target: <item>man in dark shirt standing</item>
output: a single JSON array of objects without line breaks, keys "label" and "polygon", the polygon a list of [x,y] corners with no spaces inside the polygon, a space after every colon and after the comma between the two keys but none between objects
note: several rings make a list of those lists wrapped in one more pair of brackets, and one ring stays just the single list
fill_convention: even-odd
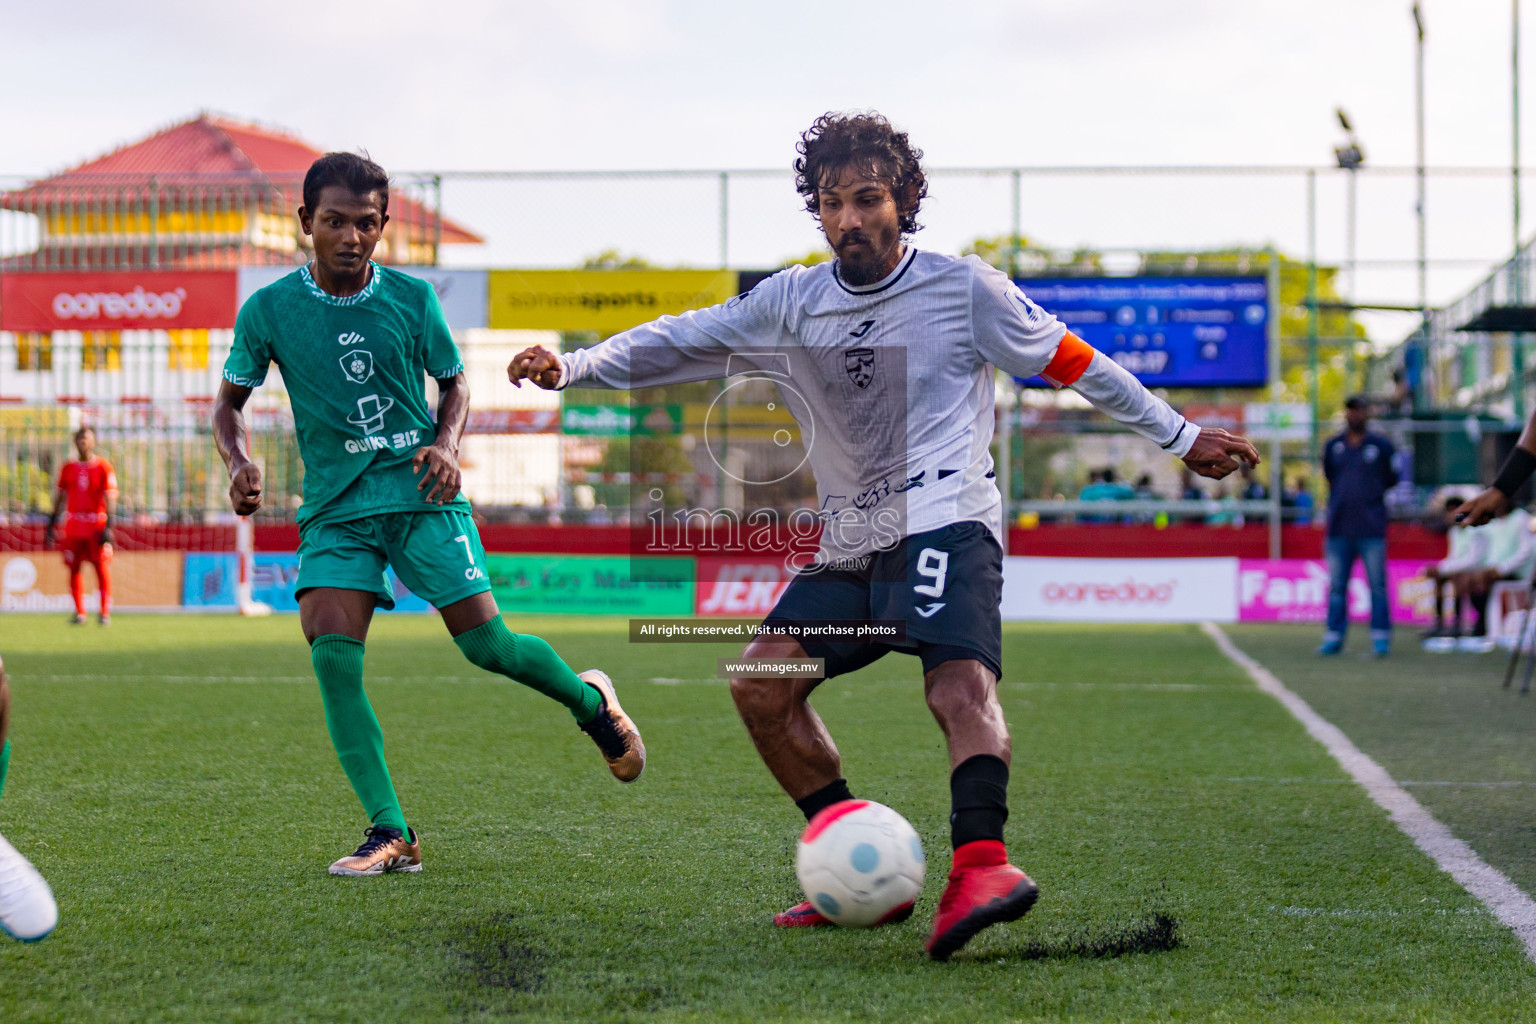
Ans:
[{"label": "man in dark shirt standing", "polygon": [[1327,624],[1319,655],[1337,655],[1342,649],[1347,626],[1348,582],[1356,557],[1363,563],[1370,588],[1372,649],[1377,657],[1386,657],[1390,650],[1391,622],[1387,589],[1385,540],[1387,527],[1386,492],[1399,481],[1394,464],[1395,447],[1385,436],[1368,432],[1369,410],[1366,400],[1354,395],[1345,402],[1346,431],[1328,441],[1322,455],[1323,470],[1330,487],[1327,515],[1326,555],[1330,579]]}]

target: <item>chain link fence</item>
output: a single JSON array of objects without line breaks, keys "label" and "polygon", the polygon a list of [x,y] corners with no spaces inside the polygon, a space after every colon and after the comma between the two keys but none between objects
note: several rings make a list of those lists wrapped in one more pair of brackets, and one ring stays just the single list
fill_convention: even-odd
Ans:
[{"label": "chain link fence", "polygon": [[[1147,269],[1262,272],[1246,261],[1272,244],[1298,267],[1319,266],[1327,272],[1322,293],[1282,287],[1282,397],[1317,407],[1314,436],[1283,441],[1286,488],[1317,487],[1312,461],[1345,390],[1391,391],[1390,364],[1373,365],[1373,354],[1415,331],[1421,305],[1445,306],[1472,290],[1510,250],[1508,171],[1437,168],[1427,173],[1426,256],[1419,262],[1415,175],[1410,168],[933,168],[916,243],[939,252],[976,251],[1020,275],[1064,270],[1131,275]],[[785,169],[609,172],[429,172],[396,174],[388,261],[455,267],[557,268],[625,265],[768,270],[824,252],[824,242]],[[0,509],[9,517],[37,516],[51,504],[51,475],[69,452],[69,432],[82,421],[97,426],[103,453],[118,463],[125,514],[178,521],[224,515],[223,477],[206,422],[231,332],[0,332]],[[179,180],[64,196],[27,188],[25,178],[0,179],[0,275],[91,268],[222,267],[307,259],[288,191]],[[661,487],[673,499],[707,505],[730,499],[730,468],[708,453],[696,412],[719,392],[567,397],[565,402],[675,410],[668,429],[647,434],[572,433],[554,399],[555,427],[484,423],[465,446],[467,490],[486,516],[615,522],[629,516],[633,487]],[[1075,497],[1093,471],[1112,468],[1133,487],[1144,473],[1143,493],[1171,499],[1187,493],[1171,460],[1151,460],[1143,442],[1108,427],[1068,398],[1000,389],[1018,422],[1007,478],[1017,512],[1038,511],[1026,502]],[[303,481],[283,395],[263,388],[251,415],[254,442],[268,474],[269,518],[291,518]],[[472,388],[476,412],[542,408],[496,379],[509,354],[530,343],[582,343],[541,333],[472,331],[460,338],[468,363],[479,368]],[[1508,334],[1458,335],[1446,329],[1442,341],[1491,406],[1507,396],[1512,349]],[[771,439],[781,424],[741,421],[732,458],[747,466],[789,457]],[[1219,392],[1171,395],[1177,402],[1229,408],[1270,398],[1268,392]],[[788,508],[808,501],[810,482],[801,472],[763,500]],[[1239,486],[1203,490],[1199,501],[1240,502]],[[1481,444],[1461,423],[1430,430]]]}]

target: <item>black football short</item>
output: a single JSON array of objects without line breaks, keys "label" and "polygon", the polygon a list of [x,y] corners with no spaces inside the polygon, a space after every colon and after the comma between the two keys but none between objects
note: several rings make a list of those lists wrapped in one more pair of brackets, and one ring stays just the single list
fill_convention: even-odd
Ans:
[{"label": "black football short", "polygon": [[861,567],[806,569],[792,579],[764,623],[808,628],[820,622],[899,620],[907,624],[904,644],[802,640],[807,656],[825,659],[825,678],[855,671],[894,650],[919,656],[925,673],[947,660],[978,660],[1001,679],[1001,548],[990,530],[981,522],[965,521],[904,538],[894,550],[872,553]]}]

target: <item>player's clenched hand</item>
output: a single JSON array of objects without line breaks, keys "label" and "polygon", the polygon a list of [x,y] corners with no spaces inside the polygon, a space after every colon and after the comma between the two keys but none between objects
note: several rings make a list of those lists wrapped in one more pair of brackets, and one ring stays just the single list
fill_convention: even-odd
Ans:
[{"label": "player's clenched hand", "polygon": [[1505,510],[1509,504],[1509,498],[1495,487],[1489,487],[1471,499],[1463,503],[1456,511],[1456,522],[1471,527],[1484,525],[1490,522]]},{"label": "player's clenched hand", "polygon": [[508,365],[508,380],[519,388],[523,379],[529,380],[537,386],[546,390],[553,390],[558,387],[561,374],[561,367],[557,356],[541,346],[533,346],[515,356]]},{"label": "player's clenched hand", "polygon": [[438,444],[417,449],[412,460],[413,472],[422,475],[417,491],[426,489],[430,481],[433,485],[427,495],[427,501],[441,505],[457,497],[461,488],[461,471],[454,451]]},{"label": "player's clenched hand", "polygon": [[262,486],[260,469],[253,463],[247,462],[232,474],[229,495],[233,509],[238,515],[247,516],[256,512],[262,506]]},{"label": "player's clenched hand", "polygon": [[1182,461],[1199,475],[1214,479],[1222,479],[1239,468],[1240,462],[1256,467],[1261,461],[1258,452],[1247,439],[1230,433],[1223,428],[1202,428],[1196,440]]}]

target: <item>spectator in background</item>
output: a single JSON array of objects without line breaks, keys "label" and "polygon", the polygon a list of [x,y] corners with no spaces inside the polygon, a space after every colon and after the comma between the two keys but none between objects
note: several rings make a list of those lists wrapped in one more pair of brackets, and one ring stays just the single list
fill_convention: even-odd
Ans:
[{"label": "spectator in background", "polygon": [[[1090,483],[1079,493],[1078,501],[1121,501],[1133,499],[1135,495],[1134,490],[1125,484],[1117,482],[1115,471],[1111,466],[1092,472],[1090,476]],[[1115,516],[1083,515],[1079,521],[1099,523],[1117,521]]]},{"label": "spectator in background", "polygon": [[1377,658],[1390,654],[1391,618],[1386,579],[1386,548],[1387,516],[1385,493],[1398,482],[1393,442],[1381,435],[1369,432],[1369,407],[1363,396],[1351,396],[1345,403],[1346,430],[1328,441],[1323,449],[1322,468],[1330,487],[1325,548],[1329,574],[1329,597],[1326,629],[1318,654],[1337,655],[1342,650],[1348,623],[1347,612],[1348,581],[1356,558],[1363,563],[1370,588],[1372,649]]},{"label": "spectator in background", "polygon": [[1462,637],[1457,649],[1475,652],[1491,651],[1493,644],[1487,636],[1486,614],[1491,590],[1496,583],[1503,581],[1529,581],[1536,566],[1536,546],[1533,542],[1530,516],[1522,507],[1503,511],[1493,522],[1472,531],[1487,534],[1486,552],[1480,564],[1465,573],[1464,588],[1476,615],[1470,637]]},{"label": "spectator in background", "polygon": [[[1456,525],[1457,512],[1464,502],[1460,496],[1452,495],[1444,499],[1443,515],[1447,530],[1447,558],[1424,568],[1424,576],[1434,584],[1434,625],[1424,633],[1425,649],[1431,651],[1448,651],[1456,648],[1455,640],[1461,636],[1462,606],[1466,593],[1465,574],[1485,561],[1487,550],[1486,528],[1468,528]],[[1445,600],[1448,588],[1451,593],[1451,623],[1446,625]]]},{"label": "spectator in background", "polygon": [[[1143,473],[1136,480],[1133,492],[1133,498],[1138,501],[1157,501],[1160,497],[1153,484],[1153,480],[1150,474]],[[1161,527],[1167,525],[1168,521],[1167,513],[1160,511],[1156,513],[1148,512],[1138,512],[1127,521],[1143,524],[1152,523]]]},{"label": "spectator in background", "polygon": [[1296,525],[1308,525],[1312,523],[1315,505],[1308,477],[1298,477],[1293,488],[1288,491],[1282,488],[1282,507],[1291,510],[1286,516]]},{"label": "spectator in background", "polygon": [[1181,500],[1192,501],[1204,500],[1206,496],[1198,484],[1192,472],[1186,468],[1181,468],[1179,473],[1180,487],[1179,495]]},{"label": "spectator in background", "polygon": [[1267,488],[1257,479],[1253,475],[1252,468],[1244,464],[1241,468],[1241,477],[1242,485],[1240,496],[1242,500],[1265,500],[1269,497]]}]

